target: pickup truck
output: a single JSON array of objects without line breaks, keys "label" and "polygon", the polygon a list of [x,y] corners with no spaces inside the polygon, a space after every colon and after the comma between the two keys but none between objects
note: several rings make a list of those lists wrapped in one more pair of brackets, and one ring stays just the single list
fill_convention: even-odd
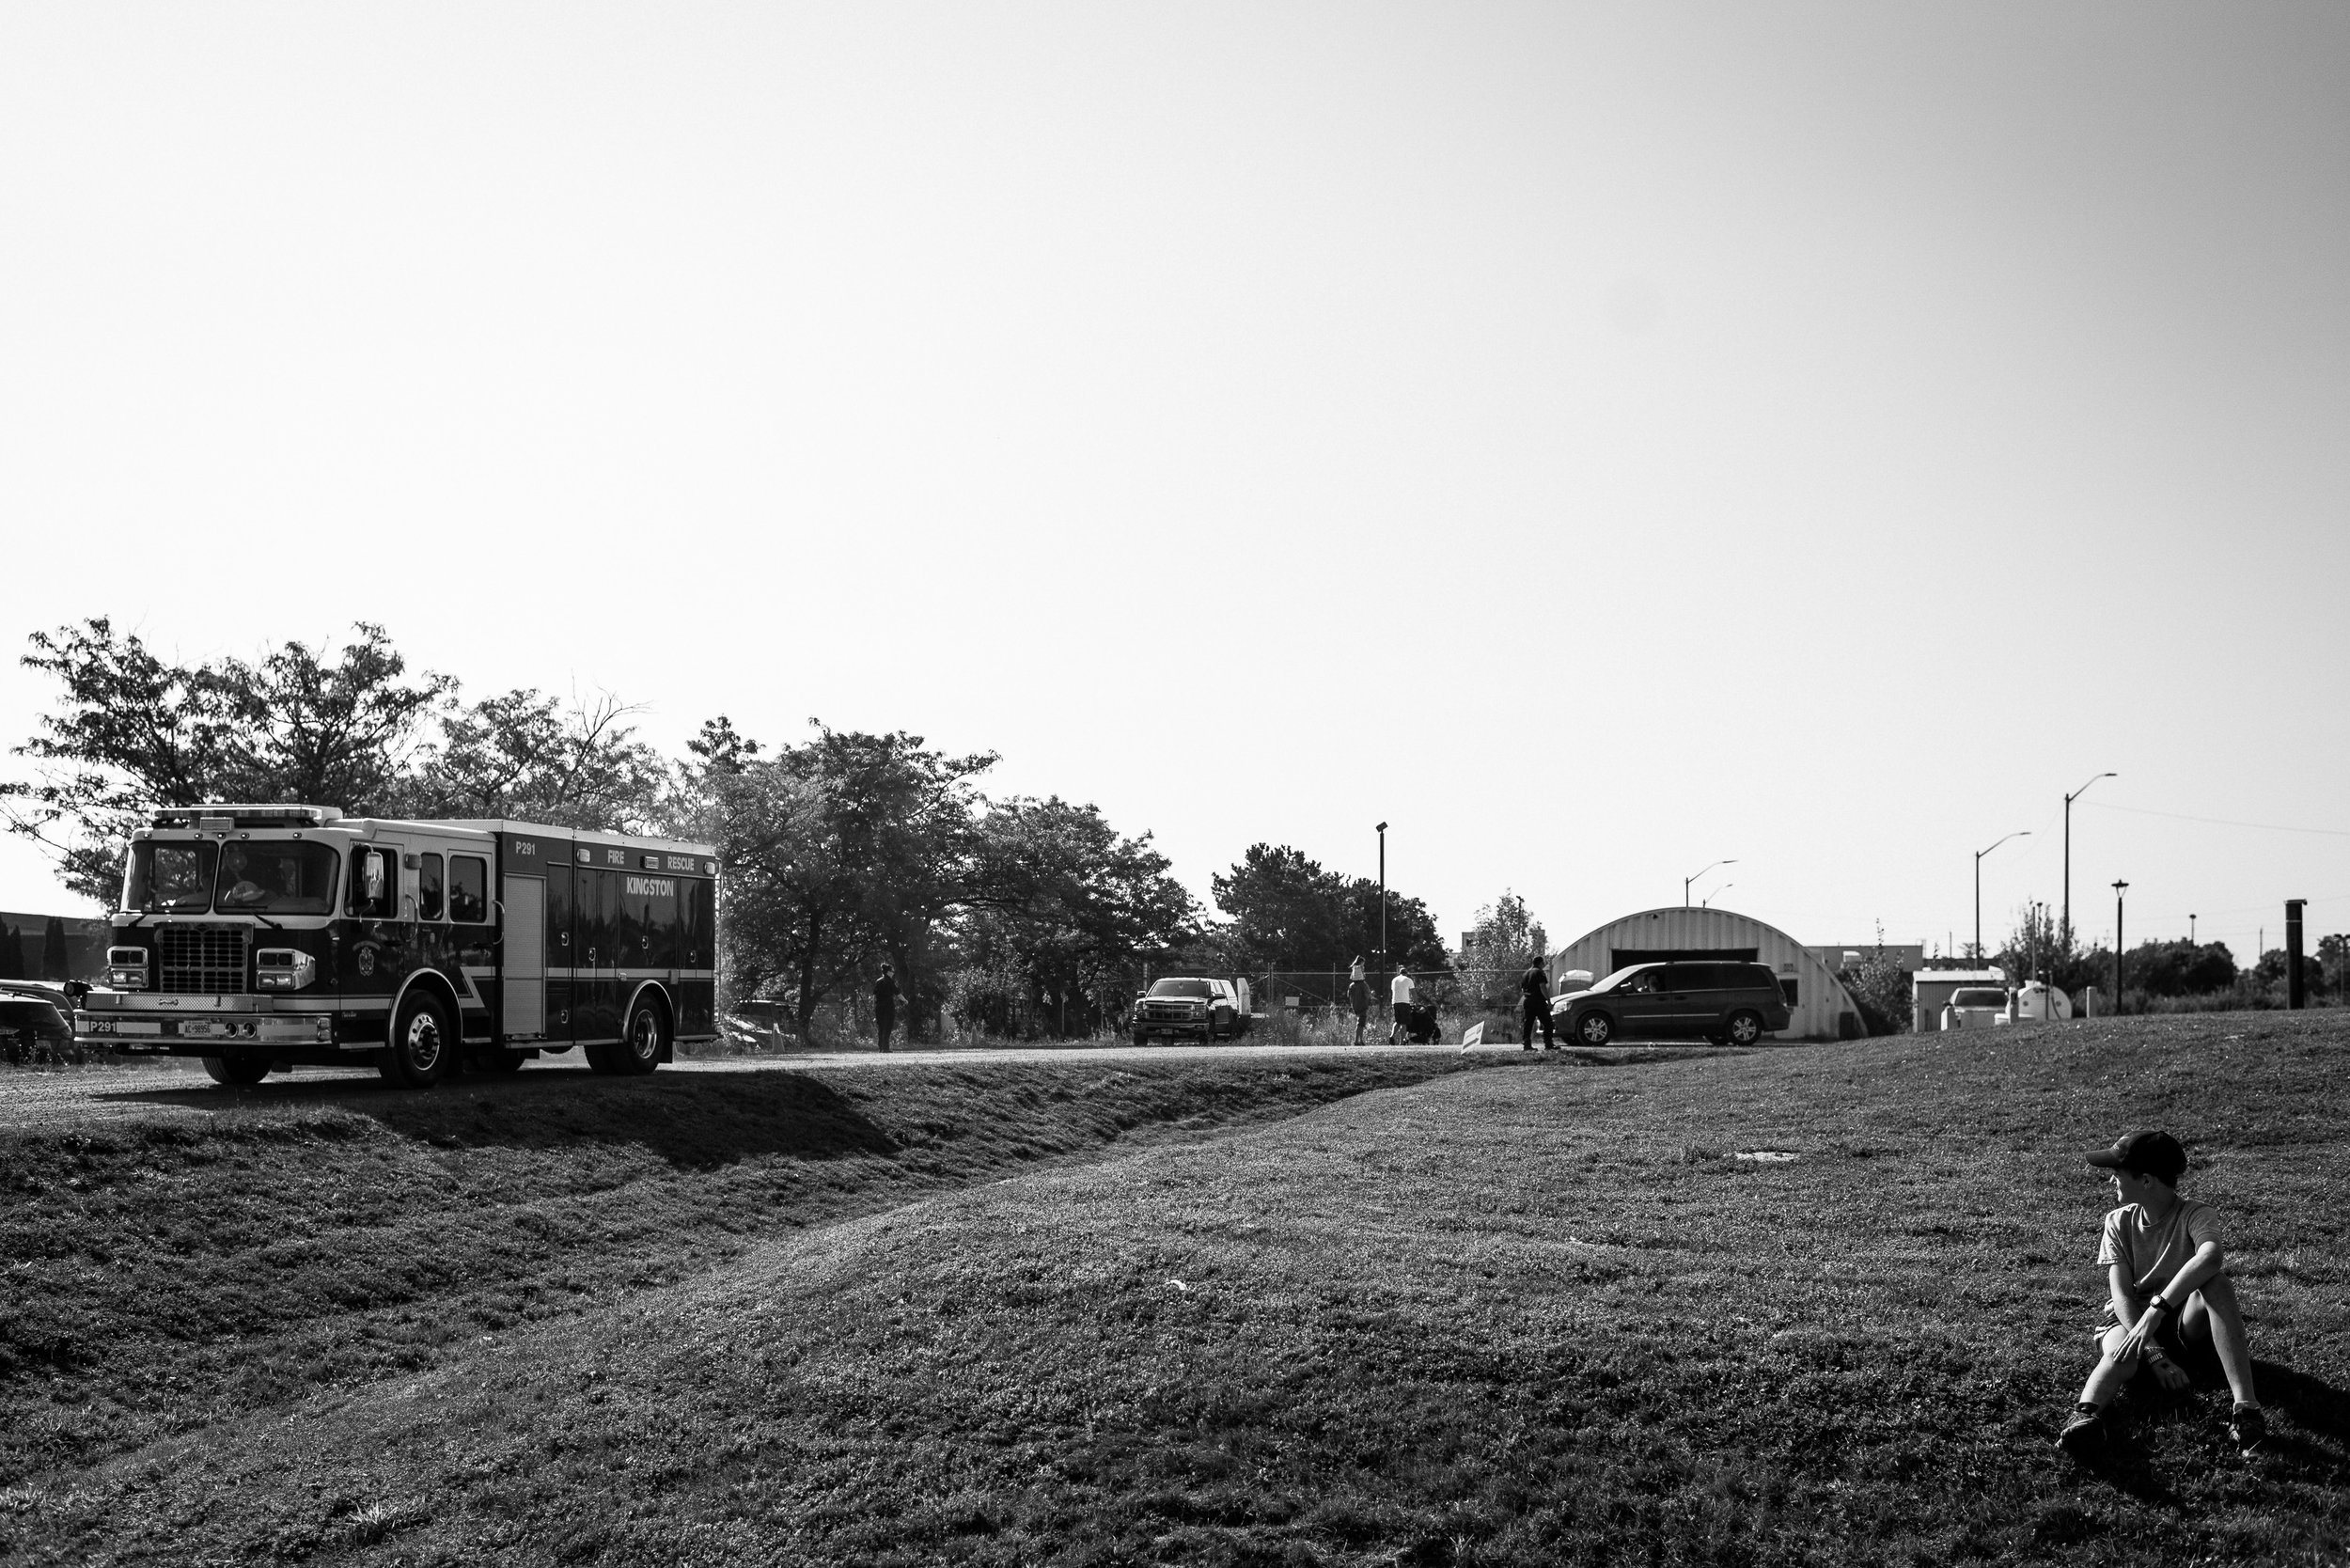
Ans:
[{"label": "pickup truck", "polygon": [[1171,977],[1153,981],[1135,1003],[1131,1030],[1134,1043],[1139,1045],[1155,1039],[1193,1039],[1210,1044],[1219,1038],[1237,1038],[1249,1025],[1248,981],[1209,978]]}]

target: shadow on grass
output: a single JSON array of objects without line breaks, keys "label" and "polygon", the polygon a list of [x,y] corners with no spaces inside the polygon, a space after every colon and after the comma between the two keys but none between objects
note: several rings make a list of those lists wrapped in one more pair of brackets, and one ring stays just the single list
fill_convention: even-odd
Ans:
[{"label": "shadow on grass", "polygon": [[233,1090],[216,1087],[127,1091],[93,1097],[120,1105],[165,1105],[213,1115],[213,1133],[267,1139],[275,1128],[288,1137],[317,1137],[328,1121],[346,1116],[375,1123],[393,1135],[443,1147],[547,1150],[601,1142],[641,1147],[675,1166],[709,1168],[776,1153],[804,1158],[895,1154],[901,1144],[834,1088],[813,1077],[787,1072],[731,1074],[662,1074],[622,1080],[558,1068],[500,1078],[471,1076],[422,1093],[359,1077],[302,1078]]}]

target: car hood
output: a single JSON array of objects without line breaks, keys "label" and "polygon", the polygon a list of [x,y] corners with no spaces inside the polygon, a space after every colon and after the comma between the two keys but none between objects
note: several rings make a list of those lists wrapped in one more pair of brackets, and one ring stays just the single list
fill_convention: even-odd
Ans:
[{"label": "car hood", "polygon": [[1588,988],[1566,993],[1563,993],[1553,998],[1553,1007],[1601,994],[1594,989]]}]

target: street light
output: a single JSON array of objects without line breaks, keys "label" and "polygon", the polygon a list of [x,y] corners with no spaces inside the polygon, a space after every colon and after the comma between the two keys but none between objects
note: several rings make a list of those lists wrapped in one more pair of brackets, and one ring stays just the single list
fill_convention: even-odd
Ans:
[{"label": "street light", "polygon": [[1691,885],[1709,871],[1719,867],[1737,863],[1736,859],[1732,857],[1713,862],[1691,876],[1684,878],[1684,908],[1689,907],[1689,893]]},{"label": "street light", "polygon": [[2072,929],[2070,922],[2069,881],[2070,808],[2072,802],[2082,794],[2100,778],[2117,776],[2117,773],[2107,772],[2093,776],[2076,791],[2064,795],[2063,912],[2063,933],[2069,949]]},{"label": "street light", "polygon": [[2126,881],[2117,880],[2112,886],[2116,893],[2116,937],[2113,970],[2114,995],[2114,1012],[2118,1017],[2123,1011],[2122,1000],[2123,953],[2123,894],[2128,885]]},{"label": "street light", "polygon": [[2190,912],[2190,948],[2197,946],[2195,931],[2197,917],[2195,913]]},{"label": "street light", "polygon": [[1386,952],[1387,945],[1385,857],[1385,834],[1388,824],[1384,821],[1374,825],[1379,837],[1379,966],[1383,971],[1386,966]]},{"label": "street light", "polygon": [[1711,897],[1719,896],[1734,886],[1734,883],[1723,885],[1716,889],[1709,896],[1708,900],[1700,902],[1700,908],[1709,907]]},{"label": "street light", "polygon": [[1982,858],[2013,837],[2029,836],[2029,830],[2018,830],[2003,837],[1983,850],[1975,852],[1975,916],[1974,958],[1979,965],[1983,959],[1981,931],[1981,907],[1980,865]]}]

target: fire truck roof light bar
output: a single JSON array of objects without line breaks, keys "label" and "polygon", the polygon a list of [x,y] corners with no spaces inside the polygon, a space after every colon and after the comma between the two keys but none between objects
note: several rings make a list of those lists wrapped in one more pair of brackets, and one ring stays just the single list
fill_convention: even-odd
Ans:
[{"label": "fire truck roof light bar", "polygon": [[224,831],[235,828],[299,825],[319,826],[338,820],[342,815],[338,808],[298,805],[207,804],[203,806],[167,808],[157,811],[151,824],[156,827],[195,827],[201,831]]}]

